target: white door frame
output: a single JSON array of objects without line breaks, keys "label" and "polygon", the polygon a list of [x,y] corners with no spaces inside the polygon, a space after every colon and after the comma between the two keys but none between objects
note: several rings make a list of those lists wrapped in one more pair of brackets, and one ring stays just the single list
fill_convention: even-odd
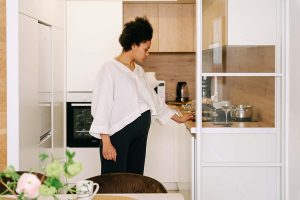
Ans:
[{"label": "white door frame", "polygon": [[[275,61],[280,63],[281,69],[274,77],[281,77],[280,83],[281,87],[278,88],[280,94],[276,94],[276,99],[280,99],[276,104],[276,109],[280,109],[282,115],[276,121],[277,125],[279,122],[279,130],[282,134],[281,141],[282,139],[281,154],[281,187],[280,196],[281,200],[289,200],[288,187],[288,155],[287,157],[288,149],[288,127],[286,126],[289,114],[288,111],[287,98],[289,95],[289,87],[287,78],[289,71],[288,66],[289,50],[288,52],[289,44],[289,0],[280,0],[278,7],[281,8],[281,14],[279,17],[278,24],[281,23],[278,29],[279,36],[278,41],[280,53],[275,56],[280,58]],[[197,36],[196,53],[196,101],[201,103],[202,95],[201,97],[202,85],[201,79],[202,67],[202,0],[196,0],[196,32]],[[200,200],[201,194],[201,162],[199,158],[201,154],[201,145],[200,141],[201,137],[201,125],[200,120],[196,121],[197,133],[195,137],[194,168],[194,179],[193,188],[194,200]],[[198,103],[196,110],[197,118],[201,119],[202,105]],[[231,75],[235,76],[247,76],[246,74],[240,73]],[[261,74],[264,76],[274,76],[270,74]],[[270,129],[269,131],[274,131],[274,129]],[[218,75],[222,77],[222,74]]]}]

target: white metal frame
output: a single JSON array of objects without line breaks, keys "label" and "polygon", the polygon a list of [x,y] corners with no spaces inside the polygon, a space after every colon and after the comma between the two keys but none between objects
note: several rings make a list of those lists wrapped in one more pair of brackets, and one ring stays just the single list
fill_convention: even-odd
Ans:
[{"label": "white metal frame", "polygon": [[[289,9],[290,5],[289,4],[289,0],[283,0],[283,14],[284,24],[282,27],[282,31],[284,35],[283,38],[284,50],[282,53],[282,57],[284,58],[285,70],[284,82],[285,86],[284,88],[286,97],[290,97],[289,82],[286,77],[289,77],[289,69],[290,65],[288,57],[289,57]],[[289,121],[289,112],[288,105],[286,102],[290,99],[286,98],[286,101],[284,106],[285,112],[283,116],[284,116],[284,121],[283,119],[284,125],[283,130],[285,131],[284,138],[284,153],[283,158],[284,164],[283,168],[284,172],[283,173],[284,177],[282,179],[284,180],[284,184],[282,190],[284,191],[283,198],[283,199],[287,200],[291,199],[289,197],[289,181],[288,177],[289,173],[288,168],[289,170],[289,164],[288,160],[289,160],[288,154],[289,128],[286,123]]]},{"label": "white metal frame", "polygon": [[19,145],[19,97],[19,59],[15,59],[19,57],[19,34],[19,25],[18,0],[6,0],[6,23],[7,59],[7,165],[14,165],[16,169],[19,169]]},{"label": "white metal frame", "polygon": [[[201,79],[197,77],[201,77],[202,69],[202,30],[202,16],[202,0],[196,0],[196,55],[196,100],[197,102],[201,102],[202,97],[202,93],[198,91],[202,91],[202,86]],[[200,200],[201,194],[201,175],[202,171],[200,165],[201,167],[201,163],[199,158],[201,154],[201,148],[200,137],[201,129],[202,123],[201,125],[201,120],[197,120],[196,123],[196,128],[197,132],[195,135],[195,141],[194,150],[195,148],[194,157],[194,177],[192,191],[194,191],[192,200]],[[199,113],[202,113],[202,104],[197,104],[196,110],[197,116],[195,116],[199,119],[202,119],[202,115]]]},{"label": "white metal frame", "polygon": [[[275,77],[275,127],[265,128],[202,128],[201,120],[196,121],[196,131],[197,129],[195,144],[195,158],[194,165],[195,171],[194,188],[194,198],[201,200],[201,177],[202,167],[225,166],[236,166],[267,167],[280,167],[281,173],[280,184],[281,191],[278,191],[277,195],[281,200],[288,199],[288,190],[287,149],[288,136],[286,133],[287,129],[286,124],[288,117],[286,101],[286,96],[288,96],[288,82],[285,77],[288,73],[288,32],[289,28],[288,26],[289,0],[279,0],[277,7],[278,15],[277,22],[277,42],[275,50],[276,59],[275,64],[275,73],[202,73],[202,0],[196,0],[196,30],[197,35],[196,62],[196,96],[197,102],[202,102],[202,90],[201,77],[206,76],[229,77],[258,77]],[[218,134],[241,133],[245,134],[250,133],[262,133],[277,134],[279,142],[277,148],[280,149],[278,157],[280,158],[280,162],[270,163],[202,163],[200,158],[202,149],[201,134]],[[202,104],[198,104],[196,109],[197,115],[197,119],[202,119]]]}]

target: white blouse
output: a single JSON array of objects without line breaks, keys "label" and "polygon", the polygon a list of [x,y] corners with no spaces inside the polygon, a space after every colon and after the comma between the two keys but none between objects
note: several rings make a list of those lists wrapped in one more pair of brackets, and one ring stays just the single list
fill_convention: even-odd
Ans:
[{"label": "white blouse", "polygon": [[[91,111],[93,117],[93,121],[89,131],[91,135],[97,138],[101,138],[100,133],[112,135],[117,132],[136,119],[148,108],[151,110],[151,115],[156,117],[161,124],[165,124],[175,113],[175,111],[170,109],[158,96],[148,82],[144,71],[141,66],[136,64],[134,71],[129,70],[126,66],[114,59],[103,65],[96,79],[93,92]],[[145,103],[147,107],[146,109],[144,104],[142,111],[141,108],[141,102]]]}]

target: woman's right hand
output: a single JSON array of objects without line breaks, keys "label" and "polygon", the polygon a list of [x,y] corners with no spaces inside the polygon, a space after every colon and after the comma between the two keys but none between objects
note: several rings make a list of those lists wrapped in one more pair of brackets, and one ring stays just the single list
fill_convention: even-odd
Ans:
[{"label": "woman's right hand", "polygon": [[101,134],[103,148],[102,150],[102,154],[104,158],[104,159],[108,160],[112,160],[116,162],[116,157],[117,155],[116,150],[112,144],[111,143],[109,135],[103,134]]}]

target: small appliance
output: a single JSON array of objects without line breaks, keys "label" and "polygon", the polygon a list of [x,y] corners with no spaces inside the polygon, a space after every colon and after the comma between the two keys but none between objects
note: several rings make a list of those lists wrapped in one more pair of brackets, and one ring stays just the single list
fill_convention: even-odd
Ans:
[{"label": "small appliance", "polygon": [[158,95],[162,101],[163,102],[167,101],[166,100],[165,95],[166,94],[165,89],[165,81],[161,80],[158,80],[158,84],[157,89],[156,91]]},{"label": "small appliance", "polygon": [[179,82],[177,83],[176,92],[176,101],[181,102],[188,102],[189,100],[189,94],[188,89],[187,82]]}]

